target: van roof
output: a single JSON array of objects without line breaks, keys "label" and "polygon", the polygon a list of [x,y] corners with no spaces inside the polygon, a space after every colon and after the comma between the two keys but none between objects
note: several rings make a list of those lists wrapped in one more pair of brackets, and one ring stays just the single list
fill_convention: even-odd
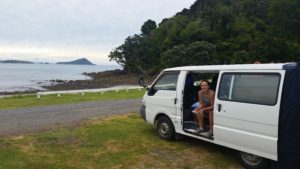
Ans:
[{"label": "van roof", "polygon": [[211,65],[193,66],[188,66],[169,68],[168,68],[163,71],[174,71],[183,70],[189,71],[208,70],[251,70],[249,69],[258,70],[279,70],[286,69],[286,67],[292,67],[296,66],[296,63],[271,63],[267,64],[244,64],[226,65]]}]

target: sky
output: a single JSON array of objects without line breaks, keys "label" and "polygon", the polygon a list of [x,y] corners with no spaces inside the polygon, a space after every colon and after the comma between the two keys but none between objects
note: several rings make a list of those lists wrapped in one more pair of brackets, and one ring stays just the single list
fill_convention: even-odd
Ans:
[{"label": "sky", "polygon": [[126,37],[141,33],[140,29],[143,23],[149,19],[153,20],[158,24],[162,19],[174,16],[178,12],[185,8],[189,8],[193,4],[195,0],[0,0],[0,60],[11,59],[32,61],[35,62],[47,62],[54,63],[60,61],[70,61],[84,57],[96,64],[117,64],[109,61],[108,55],[110,51],[123,43]]}]

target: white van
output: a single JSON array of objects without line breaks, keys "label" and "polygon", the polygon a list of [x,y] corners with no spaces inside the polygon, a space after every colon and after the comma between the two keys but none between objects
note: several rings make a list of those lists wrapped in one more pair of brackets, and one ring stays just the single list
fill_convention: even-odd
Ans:
[{"label": "white van", "polygon": [[[176,134],[179,134],[192,137],[238,150],[242,165],[247,168],[266,168],[271,164],[273,168],[298,168],[297,162],[300,162],[300,110],[299,106],[300,101],[294,100],[300,97],[300,70],[296,63],[291,63],[287,64],[260,64],[226,65],[190,66],[164,69],[149,87],[147,85],[147,91],[143,98],[143,103],[140,113],[142,118],[148,123],[156,125],[159,136],[164,139],[169,140],[174,138]],[[215,95],[213,109],[213,136],[208,136],[208,132],[196,133],[198,126],[192,113],[193,108],[191,106],[198,101],[198,91],[201,80],[207,80],[210,84],[210,89],[214,91]],[[206,128],[208,128],[208,120],[205,120]],[[140,84],[145,87],[142,78]],[[292,79],[293,83],[288,82]]]}]

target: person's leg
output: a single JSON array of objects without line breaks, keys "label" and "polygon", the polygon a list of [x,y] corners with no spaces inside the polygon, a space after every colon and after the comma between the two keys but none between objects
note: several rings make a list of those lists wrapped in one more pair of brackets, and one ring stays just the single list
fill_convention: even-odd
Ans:
[{"label": "person's leg", "polygon": [[198,124],[199,126],[198,119],[197,115],[193,113],[194,118],[194,122]]},{"label": "person's leg", "polygon": [[200,110],[199,112],[198,110],[197,118],[198,116],[199,127],[203,129],[204,127],[204,114],[202,110]]},{"label": "person's leg", "polygon": [[197,115],[197,116],[199,128],[194,132],[199,133],[204,131],[204,130],[203,126],[204,128],[203,121],[203,111],[201,110],[200,109],[196,115]]},{"label": "person's leg", "polygon": [[210,127],[209,133],[208,137],[212,137],[213,135],[213,110],[212,110],[210,111],[209,112],[209,121],[210,125],[209,123]]},{"label": "person's leg", "polygon": [[199,126],[198,119],[198,115],[197,117],[198,112],[198,108],[196,108],[192,110],[192,113],[194,118],[194,122],[198,124]]}]

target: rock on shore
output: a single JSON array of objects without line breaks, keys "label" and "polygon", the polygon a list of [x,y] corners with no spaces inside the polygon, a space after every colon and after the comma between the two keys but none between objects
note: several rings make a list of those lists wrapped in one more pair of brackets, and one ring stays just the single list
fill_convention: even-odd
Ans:
[{"label": "rock on shore", "polygon": [[[61,81],[58,83],[54,85],[48,86],[42,86],[45,88],[49,90],[72,90],[87,89],[104,88],[123,85],[138,85],[139,74],[134,74],[126,73],[125,71],[121,70],[111,70],[113,71],[96,72],[88,73],[84,73],[84,75],[86,75],[90,77],[90,79],[88,80],[81,80]],[[149,77],[145,77],[146,84],[151,84],[151,83],[156,76],[153,76]]]}]

